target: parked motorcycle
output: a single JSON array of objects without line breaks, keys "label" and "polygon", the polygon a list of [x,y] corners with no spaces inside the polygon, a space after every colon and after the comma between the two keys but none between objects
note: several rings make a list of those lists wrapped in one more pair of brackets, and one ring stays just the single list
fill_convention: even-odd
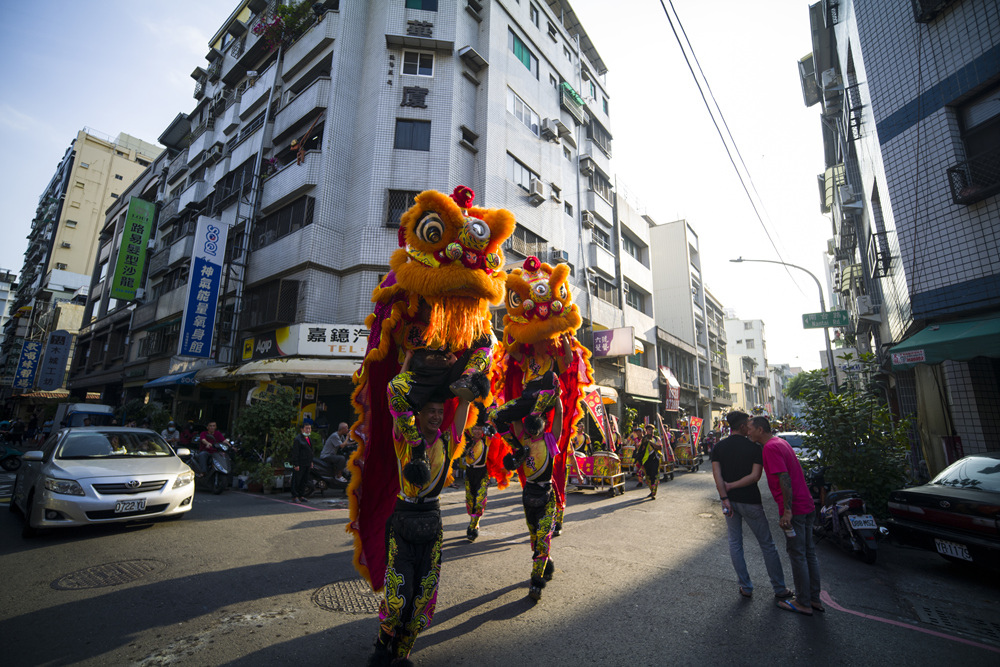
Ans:
[{"label": "parked motorcycle", "polygon": [[6,444],[0,444],[0,467],[9,472],[17,471],[21,464],[21,457],[23,453],[17,449],[11,447]]},{"label": "parked motorcycle", "polygon": [[869,512],[863,498],[855,490],[839,490],[826,494],[824,505],[820,508],[814,530],[817,537],[831,537],[841,548],[854,553],[867,563],[872,564],[877,560],[877,539],[881,530],[874,518]]},{"label": "parked motorcycle", "polygon": [[350,480],[350,473],[346,468],[340,473],[346,481],[342,481],[338,480],[333,466],[327,461],[321,458],[315,457],[306,484],[305,497],[310,497],[317,492],[321,495],[328,489],[332,489],[340,491],[345,491]]},{"label": "parked motorcycle", "polygon": [[[220,494],[227,488],[232,486],[233,464],[231,456],[232,446],[224,443],[215,444],[216,451],[211,453],[208,470],[203,472],[202,476],[195,478],[195,489],[209,490],[216,495]],[[200,472],[197,460],[193,460],[195,455],[193,454],[184,459],[188,466],[197,472]]]}]

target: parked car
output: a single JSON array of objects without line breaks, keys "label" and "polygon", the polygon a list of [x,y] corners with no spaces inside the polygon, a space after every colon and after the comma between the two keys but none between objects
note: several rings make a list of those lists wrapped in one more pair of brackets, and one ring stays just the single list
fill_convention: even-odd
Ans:
[{"label": "parked car", "polygon": [[20,510],[24,517],[23,534],[28,538],[43,529],[161,517],[179,517],[191,510],[194,493],[194,472],[178,457],[188,452],[183,448],[176,452],[156,433],[146,429],[92,426],[60,429],[44,442],[41,449],[25,452],[14,484],[10,506],[11,511]]},{"label": "parked car", "polygon": [[892,517],[888,524],[891,538],[903,543],[937,552],[948,560],[1000,568],[1000,451],[967,456],[950,465],[927,484],[891,492],[889,496],[889,509]]},{"label": "parked car", "polygon": [[805,458],[813,459],[817,457],[818,450],[808,448],[804,446],[804,438],[811,434],[804,432],[792,432],[778,432],[774,434],[778,437],[788,442],[796,454],[800,459]]}]

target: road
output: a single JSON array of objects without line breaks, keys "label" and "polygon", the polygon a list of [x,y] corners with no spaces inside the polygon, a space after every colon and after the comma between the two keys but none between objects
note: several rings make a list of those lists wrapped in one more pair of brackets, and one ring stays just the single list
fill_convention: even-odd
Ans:
[{"label": "road", "polygon": [[[412,657],[418,665],[507,665],[528,659],[537,664],[680,665],[775,664],[786,661],[822,664],[993,665],[1000,663],[1000,576],[957,567],[930,553],[882,544],[877,565],[867,565],[823,542],[819,549],[824,588],[831,601],[826,614],[807,618],[775,608],[756,544],[747,545],[748,560],[757,588],[751,601],[739,596],[726,545],[724,522],[710,473],[679,473],[652,502],[630,481],[626,495],[612,498],[589,491],[569,494],[566,531],[552,543],[556,574],[537,605],[526,598],[530,555],[517,488],[492,493],[477,542],[466,541],[464,495],[459,489],[447,489],[442,499],[446,535],[438,608],[432,625],[418,640]],[[69,529],[22,541],[20,515],[0,514],[0,624],[5,638],[4,665],[237,665],[364,664],[377,628],[376,602],[354,575],[343,500],[317,500],[307,507],[288,503],[287,497],[229,492],[217,497],[198,492],[193,511],[181,521]],[[773,531],[782,544],[773,502],[768,499]]]}]

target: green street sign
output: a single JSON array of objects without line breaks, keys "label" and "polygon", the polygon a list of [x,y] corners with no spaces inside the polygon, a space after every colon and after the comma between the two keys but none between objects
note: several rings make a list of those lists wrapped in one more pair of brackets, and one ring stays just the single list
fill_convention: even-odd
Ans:
[{"label": "green street sign", "polygon": [[846,327],[849,323],[849,315],[847,310],[837,310],[820,313],[802,314],[803,326],[806,329],[819,328]]}]

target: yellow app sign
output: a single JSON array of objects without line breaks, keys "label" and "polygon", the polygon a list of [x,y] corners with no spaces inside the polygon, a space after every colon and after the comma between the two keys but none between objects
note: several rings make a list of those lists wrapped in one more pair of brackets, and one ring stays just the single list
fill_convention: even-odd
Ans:
[{"label": "yellow app sign", "polygon": [[244,340],[243,347],[242,358],[244,361],[252,359],[254,346],[254,338],[251,337]]}]

